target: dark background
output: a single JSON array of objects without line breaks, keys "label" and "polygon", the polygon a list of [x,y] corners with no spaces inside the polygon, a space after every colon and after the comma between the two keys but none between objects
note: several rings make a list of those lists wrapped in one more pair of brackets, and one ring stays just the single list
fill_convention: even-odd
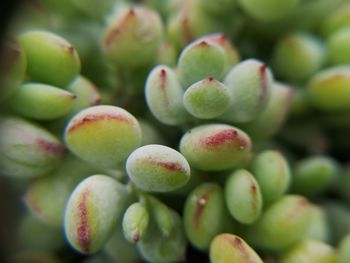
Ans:
[{"label": "dark background", "polygon": [[22,1],[20,0],[1,0],[0,3],[0,43],[2,43],[2,40],[6,32],[6,29],[11,20],[16,9]]},{"label": "dark background", "polygon": [[[18,212],[18,206],[20,206],[16,200],[11,192],[9,191],[10,187],[6,179],[0,175],[0,262],[6,262],[6,254],[8,254],[11,241],[11,237],[13,233],[14,227],[14,220],[13,220]],[[18,0],[1,0],[0,3],[0,64],[2,60],[2,48],[3,40],[6,34],[6,30],[8,26],[11,21],[16,10],[22,1]]]}]

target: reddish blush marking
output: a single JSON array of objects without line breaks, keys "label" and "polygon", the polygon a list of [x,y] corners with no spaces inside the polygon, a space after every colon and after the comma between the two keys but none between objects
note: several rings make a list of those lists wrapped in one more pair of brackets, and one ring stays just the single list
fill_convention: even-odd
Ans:
[{"label": "reddish blush marking", "polygon": [[74,47],[70,46],[68,47],[67,48],[69,52],[69,53],[73,55],[75,50]]},{"label": "reddish blush marking", "polygon": [[288,220],[292,220],[300,214],[300,210],[307,207],[309,204],[308,200],[305,198],[301,198],[298,202],[294,204],[294,205],[287,215],[286,215]]},{"label": "reddish blush marking", "polygon": [[87,190],[82,193],[81,200],[79,204],[78,205],[78,214],[80,221],[77,230],[77,241],[80,247],[84,253],[89,253],[90,237],[88,221],[88,214],[87,201],[89,193],[90,193],[88,188]]},{"label": "reddish blush marking", "polygon": [[214,187],[210,187],[208,190],[197,199],[196,208],[194,215],[194,227],[197,228],[199,227],[200,220],[205,208],[209,198],[210,194],[214,191]]},{"label": "reddish blush marking", "polygon": [[250,187],[250,192],[255,196],[256,196],[257,190],[256,185],[252,182],[250,183],[252,183]]},{"label": "reddish blush marking", "polygon": [[228,49],[232,52],[237,53],[237,48],[231,43],[230,42],[228,38],[225,34],[217,34],[219,35],[212,36],[210,39],[215,42],[221,45],[224,49]]},{"label": "reddish blush marking", "polygon": [[202,41],[198,44],[198,47],[205,47],[209,46],[208,42],[204,40]]},{"label": "reddish blush marking", "polygon": [[154,164],[158,165],[164,168],[173,172],[185,172],[183,168],[180,164],[171,162],[154,162]]},{"label": "reddish blush marking", "polygon": [[36,138],[35,143],[40,149],[41,150],[47,153],[56,155],[62,157],[67,153],[67,151],[64,147],[63,145],[51,142],[41,139],[37,139]]},{"label": "reddish blush marking", "polygon": [[257,200],[257,188],[253,181],[251,179],[250,192],[252,195],[253,199],[252,206],[253,208],[257,208],[258,205]]},{"label": "reddish blush marking", "polygon": [[178,163],[172,162],[164,162],[152,159],[153,158],[148,158],[147,161],[148,162],[152,164],[160,166],[170,171],[175,172],[179,172],[186,173],[185,169]]},{"label": "reddish blush marking", "polygon": [[128,12],[124,18],[120,23],[116,25],[117,26],[108,33],[105,38],[104,43],[107,48],[110,46],[120,33],[121,31],[121,29],[123,29],[130,18],[135,16],[135,12],[133,8],[130,8]]},{"label": "reddish blush marking", "polygon": [[262,91],[259,97],[259,99],[260,105],[263,99],[266,95],[268,89],[267,82],[267,66],[264,64],[259,67],[260,83]]},{"label": "reddish blush marking", "polygon": [[168,98],[166,92],[167,75],[167,73],[165,69],[161,69],[159,76],[160,80],[160,87],[163,97],[165,104],[168,104]]},{"label": "reddish blush marking", "polygon": [[212,77],[208,77],[208,81],[212,82],[213,80],[214,82],[214,78]]},{"label": "reddish blush marking", "polygon": [[211,38],[216,42],[222,44],[226,44],[228,41],[227,36],[224,34],[219,34]]},{"label": "reddish blush marking", "polygon": [[162,90],[164,90],[166,85],[166,78],[167,76],[166,71],[165,69],[161,69],[160,74],[160,86]]},{"label": "reddish blush marking", "polygon": [[134,234],[133,239],[134,243],[137,243],[140,239],[140,234],[138,231]]},{"label": "reddish blush marking", "polygon": [[102,115],[88,115],[82,119],[80,120],[75,121],[72,125],[68,130],[68,133],[72,132],[86,124],[99,121],[112,120],[123,122],[130,123],[129,119],[128,118],[121,115],[115,114],[114,115],[110,114],[106,114]]},{"label": "reddish blush marking", "polygon": [[65,50],[70,54],[72,55],[73,54],[75,50],[73,46],[72,46],[66,42],[65,41],[57,40],[59,41],[55,41],[58,46],[64,50]]},{"label": "reddish blush marking", "polygon": [[202,143],[203,143],[205,147],[214,147],[219,146],[227,142],[233,141],[237,141],[240,147],[245,147],[247,144],[246,140],[245,140],[239,136],[237,131],[233,129],[226,129],[204,139],[203,139]]},{"label": "reddish blush marking", "polygon": [[250,255],[246,249],[246,248],[243,243],[242,240],[236,237],[232,237],[228,235],[226,235],[225,238],[226,240],[241,252],[244,258],[249,259],[250,257]]}]

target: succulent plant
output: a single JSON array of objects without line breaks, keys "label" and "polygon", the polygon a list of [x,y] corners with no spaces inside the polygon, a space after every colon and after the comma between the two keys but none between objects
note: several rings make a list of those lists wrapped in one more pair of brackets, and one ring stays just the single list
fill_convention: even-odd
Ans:
[{"label": "succulent plant", "polygon": [[5,240],[0,236],[2,247],[1,262],[163,263],[207,262],[216,263],[295,263],[344,263],[349,261],[350,205],[349,141],[350,117],[350,6],[348,0],[216,0],[83,0],[56,1],[52,0],[25,1],[9,27],[0,51],[0,210],[5,211],[0,219],[0,233],[11,233]]},{"label": "succulent plant", "polygon": [[22,45],[27,58],[27,71],[32,80],[59,87],[64,88],[80,73],[80,69],[81,67],[79,55],[73,46],[67,41],[61,37],[51,32],[39,30],[26,32],[18,37],[19,41]]}]

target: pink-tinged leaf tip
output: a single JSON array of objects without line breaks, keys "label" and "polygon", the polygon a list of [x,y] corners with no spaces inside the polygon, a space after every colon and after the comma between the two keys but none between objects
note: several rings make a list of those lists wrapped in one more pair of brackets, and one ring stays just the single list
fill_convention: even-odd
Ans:
[{"label": "pink-tinged leaf tip", "polygon": [[63,145],[56,143],[51,142],[41,139],[37,139],[35,142],[36,144],[40,149],[41,150],[47,153],[63,157],[67,152],[67,151]]},{"label": "pink-tinged leaf tip", "polygon": [[88,123],[91,123],[99,121],[113,120],[123,122],[130,123],[130,121],[127,117],[120,115],[105,114],[103,115],[89,115],[84,117],[83,119],[75,121],[69,128],[68,131],[68,133],[70,133],[74,131]]},{"label": "pink-tinged leaf tip", "polygon": [[228,142],[232,142],[236,141],[239,145],[240,147],[244,147],[247,145],[247,141],[244,138],[240,137],[237,131],[233,129],[227,129],[219,132],[211,136],[205,138],[202,142],[206,147],[214,147],[222,145]]},{"label": "pink-tinged leaf tip", "polygon": [[88,221],[88,216],[87,201],[89,193],[89,190],[86,190],[86,191],[82,193],[81,201],[78,205],[79,217],[80,220],[79,225],[77,229],[77,241],[81,249],[84,253],[89,253],[90,247],[89,249],[90,241],[90,237]]},{"label": "pink-tinged leaf tip", "polygon": [[201,217],[205,208],[210,195],[214,190],[213,186],[212,188],[211,186],[208,190],[197,199],[196,208],[194,215],[194,226],[196,229],[199,225]]}]

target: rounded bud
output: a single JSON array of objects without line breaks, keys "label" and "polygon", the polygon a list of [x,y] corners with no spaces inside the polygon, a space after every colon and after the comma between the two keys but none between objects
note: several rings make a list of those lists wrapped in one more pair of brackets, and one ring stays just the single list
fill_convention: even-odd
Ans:
[{"label": "rounded bud", "polygon": [[197,40],[186,47],[181,53],[178,62],[178,68],[180,77],[183,84],[186,89],[192,84],[205,78],[210,77],[220,80],[222,79],[224,72],[226,59],[224,49],[217,44],[211,41],[201,40]]},{"label": "rounded bud", "polygon": [[19,40],[23,47],[27,58],[27,71],[32,80],[63,88],[71,82],[80,72],[80,60],[76,50],[71,44],[61,37],[53,33],[45,31],[30,31],[19,36]]},{"label": "rounded bud", "polygon": [[183,104],[187,111],[195,117],[201,119],[211,119],[221,115],[229,107],[230,103],[230,94],[228,88],[222,83],[218,81],[211,77],[200,81],[193,84],[188,88],[184,94],[183,99]]},{"label": "rounded bud", "polygon": [[266,108],[272,88],[273,82],[273,77],[271,72],[266,65],[254,59],[248,59],[238,64],[232,68],[225,78],[224,83],[228,88],[231,94],[231,105],[222,116],[221,118],[230,122],[248,122],[257,118],[262,111]]},{"label": "rounded bud", "polygon": [[23,119],[15,117],[0,117],[0,165],[3,176],[4,175],[21,178],[25,178],[38,177],[42,175],[48,174],[57,168],[65,155],[66,154],[66,150],[61,142],[54,136],[45,129]]},{"label": "rounded bud", "polygon": [[230,175],[226,181],[225,186],[225,198],[228,209],[231,215],[239,222],[243,224],[251,224],[256,221],[259,217],[262,211],[263,201],[259,185],[251,173],[246,170],[242,169],[236,171]]},{"label": "rounded bud", "polygon": [[145,145],[132,152],[128,158],[126,164],[127,173],[132,181],[139,188],[145,191],[165,192],[172,191],[185,185],[188,181],[190,177],[190,167],[186,159],[182,155],[182,154],[169,147],[161,145]]},{"label": "rounded bud", "polygon": [[76,97],[75,95],[63,89],[48,85],[44,84],[32,83],[28,83],[20,86],[12,96],[9,100],[9,106],[18,114],[27,117],[39,120],[50,120],[58,118],[63,116],[69,113],[73,106],[74,101]]},{"label": "rounded bud", "polygon": [[66,128],[65,133],[65,141],[69,149],[76,155],[83,160],[99,167],[108,168],[115,168],[124,164],[125,160],[132,151],[140,145],[141,141],[141,129],[135,117],[125,110],[116,106],[100,105],[87,108],[81,111],[71,119]]},{"label": "rounded bud", "polygon": [[221,124],[207,124],[205,125],[199,126],[188,131],[182,138],[180,144],[180,151],[185,157],[187,159],[191,166],[201,170],[212,171],[218,171],[232,168],[244,165],[247,160],[251,157],[251,141],[247,134],[239,129],[229,125]]},{"label": "rounded bud", "polygon": [[259,247],[271,250],[280,251],[302,240],[308,227],[311,222],[311,212],[310,205],[307,199],[301,196],[293,195],[287,195],[270,206],[266,209],[258,221],[248,229],[248,239],[254,244]]},{"label": "rounded bud", "polygon": [[160,18],[158,14],[150,9],[143,7],[135,7],[131,8],[123,8],[118,10],[110,20],[105,33],[103,45],[106,56],[115,66],[123,68],[136,68],[152,64],[156,57],[157,51],[160,44],[163,32],[163,26]]},{"label": "rounded bud", "polygon": [[64,226],[65,234],[70,245],[78,251],[84,254],[90,254],[99,251],[105,244],[108,240],[121,217],[127,204],[128,196],[126,188],[113,178],[103,175],[95,175],[87,178],[78,184],[78,185],[73,191],[66,205],[64,220]]},{"label": "rounded bud", "polygon": [[143,237],[145,232],[147,229],[149,222],[149,214],[145,205],[141,203],[138,202],[133,204],[128,207],[124,214],[122,222],[123,232],[125,237],[128,241],[132,243],[136,243],[140,241]]},{"label": "rounded bud", "polygon": [[183,105],[182,100],[184,92],[180,84],[174,71],[170,68],[166,66],[161,65],[154,68],[150,73],[146,81],[145,88],[145,96],[147,104],[150,110],[155,117],[161,122],[168,125],[177,125],[182,123],[186,121],[189,117]]},{"label": "rounded bud", "polygon": [[279,40],[273,53],[273,66],[274,72],[289,81],[303,81],[321,68],[325,60],[325,50],[322,42],[311,34],[303,33],[290,33]]}]

